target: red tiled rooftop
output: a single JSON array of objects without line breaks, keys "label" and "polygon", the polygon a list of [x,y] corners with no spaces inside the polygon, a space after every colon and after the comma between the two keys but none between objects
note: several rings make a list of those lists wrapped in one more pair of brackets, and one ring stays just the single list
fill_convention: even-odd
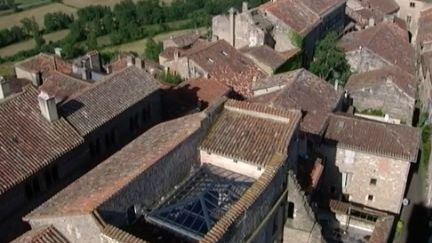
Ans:
[{"label": "red tiled rooftop", "polygon": [[92,170],[77,180],[36,209],[24,218],[26,219],[55,216],[82,214],[86,214],[92,212],[101,204],[130,183],[134,179],[156,163],[168,153],[180,144],[198,129],[200,128],[202,119],[200,114],[194,114],[163,123],[152,128],[127,145],[121,150],[97,166]]},{"label": "red tiled rooftop", "polygon": [[398,125],[378,122],[351,116],[339,114],[332,114],[329,120],[329,124],[325,134],[325,138],[330,141],[334,141],[339,146],[349,149],[357,150],[382,156],[390,157],[411,162],[416,162],[419,148],[420,138],[420,131],[416,128],[403,125]]},{"label": "red tiled rooftop", "polygon": [[303,131],[315,134],[320,134],[324,129],[328,116],[328,114],[334,111],[340,101],[342,94],[335,91],[332,85],[304,69],[299,69],[297,70],[272,76],[263,81],[264,87],[275,85],[283,87],[281,90],[255,97],[249,100],[252,102],[265,104],[280,109],[301,109],[304,113],[300,126]]},{"label": "red tiled rooftop", "polygon": [[70,241],[53,226],[43,226],[38,228],[30,230],[18,238],[11,242],[14,243],[70,243]]},{"label": "red tiled rooftop", "polygon": [[347,52],[357,50],[361,47],[363,48],[367,48],[374,53],[396,66],[409,73],[414,74],[415,72],[414,60],[415,56],[415,52],[413,47],[408,40],[408,34],[406,30],[402,29],[396,24],[388,22],[382,22],[375,26],[359,31],[349,33],[340,40],[339,46]]},{"label": "red tiled rooftop", "polygon": [[265,166],[273,157],[277,153],[284,154],[291,138],[289,136],[296,128],[301,114],[297,111],[279,110],[262,105],[231,100],[225,103],[224,109],[200,146],[203,150],[261,166]]},{"label": "red tiled rooftop", "polygon": [[36,72],[41,71],[43,75],[47,74],[49,71],[56,70],[62,73],[67,74],[72,74],[72,65],[69,63],[53,55],[44,54],[43,52],[39,54],[29,58],[14,65],[29,72]]},{"label": "red tiled rooftop", "polygon": [[404,71],[397,67],[388,67],[379,69],[357,74],[353,74],[349,79],[345,87],[347,90],[352,91],[360,90],[366,88],[381,84],[384,84],[388,81],[393,82],[397,87],[403,91],[409,96],[415,99],[416,95],[417,84],[415,76],[412,75]]},{"label": "red tiled rooftop", "polygon": [[38,91],[30,85],[23,88],[23,92],[0,102],[0,189],[0,194],[23,181],[61,156],[83,143],[83,139],[70,125],[64,118],[51,122],[44,118],[40,111],[38,103]]}]

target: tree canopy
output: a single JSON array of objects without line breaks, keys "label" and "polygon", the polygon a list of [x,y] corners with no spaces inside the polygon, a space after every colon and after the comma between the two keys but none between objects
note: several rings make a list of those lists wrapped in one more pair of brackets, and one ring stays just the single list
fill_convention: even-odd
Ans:
[{"label": "tree canopy", "polygon": [[153,38],[150,38],[146,43],[145,56],[150,59],[154,61],[158,61],[159,59],[159,54],[162,52],[163,48],[162,43],[160,42],[155,42]]},{"label": "tree canopy", "polygon": [[329,32],[325,38],[318,42],[315,48],[315,52],[314,57],[309,69],[311,72],[333,84],[334,84],[337,79],[341,85],[345,85],[348,79],[351,74],[350,67],[345,57],[345,53],[339,49],[336,45],[338,39],[336,32]]}]

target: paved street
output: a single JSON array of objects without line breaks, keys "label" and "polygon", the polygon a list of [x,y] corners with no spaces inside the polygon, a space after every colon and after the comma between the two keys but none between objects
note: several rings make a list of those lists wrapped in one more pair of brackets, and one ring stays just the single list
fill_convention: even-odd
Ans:
[{"label": "paved street", "polygon": [[427,237],[430,230],[428,227],[428,216],[429,210],[424,206],[423,199],[423,191],[422,187],[421,178],[418,172],[418,164],[415,164],[410,174],[411,182],[410,181],[407,197],[410,201],[410,204],[402,209],[401,219],[405,224],[404,230],[399,238],[394,241],[398,243],[419,242],[427,242]]}]

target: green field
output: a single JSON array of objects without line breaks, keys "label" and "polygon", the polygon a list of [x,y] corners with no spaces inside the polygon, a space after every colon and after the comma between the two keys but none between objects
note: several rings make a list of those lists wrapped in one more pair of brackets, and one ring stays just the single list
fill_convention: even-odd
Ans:
[{"label": "green field", "polygon": [[[101,51],[110,51],[129,52],[133,52],[139,54],[137,55],[141,55],[143,54],[145,50],[145,46],[148,39],[149,38],[146,38],[132,42],[123,44],[117,46],[113,46],[105,48]],[[186,30],[181,30],[163,33],[155,36],[154,39],[157,41],[162,41],[167,39],[171,36],[189,32],[192,31],[196,31],[193,29],[184,29]],[[205,33],[206,29],[204,28],[199,28],[200,33]]]},{"label": "green field", "polygon": [[[0,49],[0,56],[11,56],[23,50],[29,50],[34,48],[35,44],[34,39],[30,39],[25,41],[14,44],[1,48]],[[69,32],[69,30],[63,30],[55,32],[44,35],[44,38],[47,42],[52,41],[54,42],[63,39]]]},{"label": "green field", "polygon": [[13,63],[9,62],[5,63],[0,64],[0,76],[5,76],[14,74],[13,73]]},{"label": "green field", "polygon": [[67,14],[72,14],[76,12],[76,9],[59,3],[52,3],[43,6],[34,8],[27,10],[11,14],[2,16],[0,18],[0,29],[9,28],[15,25],[20,25],[21,18],[30,17],[34,17],[40,26],[43,27],[44,25],[44,15],[50,12],[54,12],[61,11]]}]

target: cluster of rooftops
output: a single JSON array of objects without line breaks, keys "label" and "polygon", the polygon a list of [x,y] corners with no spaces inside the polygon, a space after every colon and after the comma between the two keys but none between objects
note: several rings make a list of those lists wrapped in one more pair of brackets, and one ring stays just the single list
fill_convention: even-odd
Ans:
[{"label": "cluster of rooftops", "polygon": [[[153,71],[162,72],[162,65],[123,54],[110,64],[102,65],[97,52],[92,52],[72,63],[54,55],[42,54],[16,64],[16,78],[0,79],[5,97],[0,102],[0,197],[77,147],[84,145],[93,132],[106,126],[147,97],[162,92],[161,110],[170,110],[162,104],[167,97],[176,101],[177,105],[205,103],[205,107],[198,107],[198,112],[160,123],[142,134],[24,217],[25,221],[39,226],[18,238],[23,242],[70,242],[55,225],[37,225],[46,219],[90,215],[100,228],[100,235],[119,242],[143,242],[154,238],[170,241],[178,239],[206,242],[220,241],[264,193],[289,158],[289,148],[299,133],[320,137],[322,143],[333,143],[340,147],[409,162],[417,162],[420,132],[414,127],[367,120],[342,111],[347,101],[347,94],[303,68],[270,76],[255,63],[261,62],[276,68],[294,53],[278,53],[266,46],[237,50],[224,40],[207,41],[192,33],[172,39],[176,46],[166,47],[160,56],[164,63],[184,58],[195,65],[200,76],[192,76],[176,87],[158,82]],[[353,75],[345,88],[355,90],[390,79],[404,92],[414,98],[416,94],[415,74],[412,48],[407,48],[407,33],[394,23],[383,22],[373,27],[344,36],[338,45],[346,52],[366,49],[385,59],[391,66],[381,69]],[[283,0],[270,2],[259,7],[262,11],[268,11],[300,33],[308,32],[332,6],[346,2],[336,0],[310,1]],[[128,200],[131,227],[127,229],[118,226],[113,212],[124,206],[122,199]],[[232,160],[245,171],[233,169],[220,159],[213,159],[212,154]],[[395,52],[382,46],[383,41],[400,50]],[[383,12],[393,12],[392,6],[381,6]],[[342,212],[349,206],[336,204]]]}]

